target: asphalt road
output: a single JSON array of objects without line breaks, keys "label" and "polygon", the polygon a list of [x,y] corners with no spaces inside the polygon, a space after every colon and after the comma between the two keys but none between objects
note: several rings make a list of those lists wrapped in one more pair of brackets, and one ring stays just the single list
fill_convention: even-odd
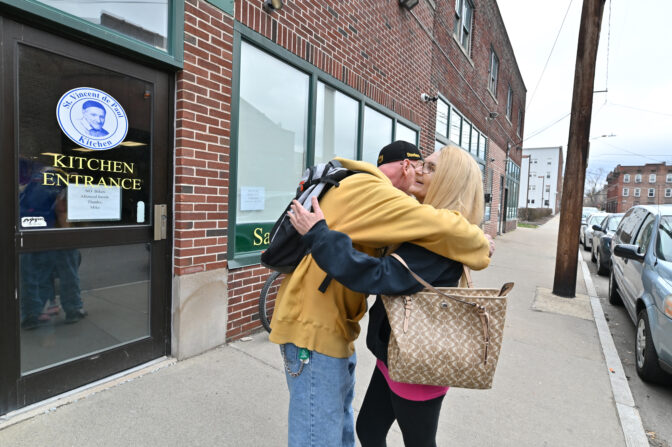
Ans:
[{"label": "asphalt road", "polygon": [[672,376],[668,385],[653,385],[643,382],[637,374],[635,366],[635,342],[636,328],[629,315],[623,306],[614,306],[608,303],[608,276],[599,276],[596,272],[596,265],[590,261],[590,253],[580,248],[584,261],[588,264],[594,284],[600,299],[615,344],[631,389],[635,403],[639,410],[644,428],[649,438],[650,445],[657,447],[672,447],[672,426],[669,421],[672,414]]}]

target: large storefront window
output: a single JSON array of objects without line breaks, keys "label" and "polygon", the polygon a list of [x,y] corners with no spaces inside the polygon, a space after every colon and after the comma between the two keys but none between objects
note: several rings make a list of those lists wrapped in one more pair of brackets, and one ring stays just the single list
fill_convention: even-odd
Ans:
[{"label": "large storefront window", "polygon": [[508,191],[508,197],[506,206],[507,220],[517,219],[517,211],[519,195],[520,171],[520,167],[511,160],[507,160],[506,179]]},{"label": "large storefront window", "polygon": [[40,0],[42,3],[93,23],[118,32],[141,41],[152,46],[163,50],[167,49],[169,5],[169,0],[133,1],[122,1],[58,0]]},{"label": "large storefront window", "polygon": [[[306,149],[308,102],[307,95],[309,80],[307,75],[270,56],[251,45],[243,43],[241,50],[241,71],[238,145],[255,149],[238,152],[236,224],[245,224],[276,220],[295,193],[297,181],[303,171]],[[268,84],[267,73],[273,73],[276,81]]]},{"label": "large storefront window", "polygon": [[315,163],[326,162],[336,157],[355,159],[357,150],[358,110],[359,105],[357,101],[322,82],[318,82],[315,139]]},{"label": "large storefront window", "polygon": [[[238,80],[238,111],[234,115],[235,137],[233,141],[237,162],[235,168],[236,188],[231,195],[232,220],[236,223],[228,228],[234,245],[229,251],[229,259],[232,267],[258,263],[258,254],[268,246],[272,226],[295,194],[299,180],[307,164],[325,162],[337,157],[360,159],[375,164],[380,149],[395,138],[417,144],[419,129],[411,123],[402,121],[395,114],[372,102],[358,92],[338,83],[302,60],[291,58],[285,61],[286,54],[271,48],[266,50],[268,43],[256,42],[254,33],[238,25],[237,30],[246,37],[240,40],[240,58]],[[272,72],[272,82],[268,81]]]}]

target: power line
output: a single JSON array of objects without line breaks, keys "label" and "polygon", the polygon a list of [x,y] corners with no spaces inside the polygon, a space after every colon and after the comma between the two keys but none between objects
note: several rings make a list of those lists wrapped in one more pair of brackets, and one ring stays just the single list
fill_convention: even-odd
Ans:
[{"label": "power line", "polygon": [[609,104],[615,106],[631,109],[648,113],[657,114],[663,116],[665,116],[672,117],[672,114],[654,111],[640,108],[627,105],[610,102]]},{"label": "power line", "polygon": [[538,87],[542,79],[551,57],[557,42],[562,30],[573,0],[570,0],[564,17],[563,18],[560,28],[557,34],[554,42],[542,71],[526,108],[526,110],[529,110],[534,98]]},{"label": "power line", "polygon": [[532,132],[532,134],[525,138],[522,142],[526,141],[542,133],[560,122],[572,114],[569,111],[568,113],[564,115],[560,118],[552,123],[536,131]]}]

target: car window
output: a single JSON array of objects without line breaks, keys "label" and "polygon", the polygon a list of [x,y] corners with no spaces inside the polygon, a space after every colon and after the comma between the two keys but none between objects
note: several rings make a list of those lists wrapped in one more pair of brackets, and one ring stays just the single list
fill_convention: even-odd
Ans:
[{"label": "car window", "polygon": [[648,213],[644,208],[632,208],[625,216],[619,228],[618,240],[619,238],[621,243],[626,244],[630,244],[634,243],[634,238],[641,225],[641,224]]},{"label": "car window", "polygon": [[653,232],[655,217],[650,213],[646,218],[637,236],[635,243],[640,253],[645,253],[648,247]]},{"label": "car window", "polygon": [[657,243],[657,257],[665,261],[672,262],[672,216],[662,217],[659,229]]},{"label": "car window", "polygon": [[610,231],[616,231],[617,228],[619,224],[622,219],[622,216],[612,216],[607,223],[607,230]]}]

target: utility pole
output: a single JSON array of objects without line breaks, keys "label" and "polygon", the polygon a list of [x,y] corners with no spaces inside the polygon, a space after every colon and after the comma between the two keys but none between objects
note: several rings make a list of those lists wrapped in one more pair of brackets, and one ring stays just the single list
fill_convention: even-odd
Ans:
[{"label": "utility pole", "polygon": [[525,206],[526,218],[529,222],[529,194],[530,184],[531,162],[531,155],[527,154],[529,155],[522,155],[522,159],[528,158],[527,173],[527,180],[526,185],[527,183],[526,194],[526,201]]},{"label": "utility pole", "polygon": [[582,10],[578,42],[568,146],[567,161],[564,180],[559,233],[558,238],[553,293],[559,296],[570,298],[575,297],[577,272],[579,236],[585,178],[588,156],[590,127],[591,123],[596,59],[602,18],[605,0],[584,0]]}]

